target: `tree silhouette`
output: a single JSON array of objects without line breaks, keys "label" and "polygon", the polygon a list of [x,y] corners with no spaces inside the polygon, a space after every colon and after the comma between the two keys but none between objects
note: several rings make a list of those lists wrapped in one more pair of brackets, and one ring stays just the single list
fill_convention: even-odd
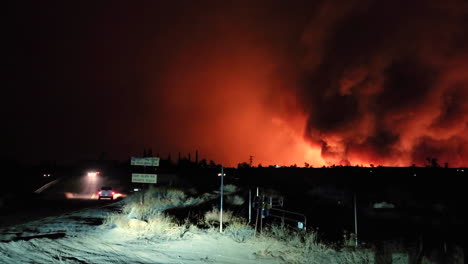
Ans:
[{"label": "tree silhouette", "polygon": [[207,168],[208,166],[208,164],[206,159],[202,159],[199,163],[199,165],[198,163],[199,167],[203,168]]},{"label": "tree silhouette", "polygon": [[438,163],[437,158],[435,158],[427,157],[426,159],[428,163],[427,167],[429,167],[436,168],[441,166]]},{"label": "tree silhouette", "polygon": [[209,165],[210,168],[216,168],[217,166],[217,164],[212,160],[210,160]]},{"label": "tree silhouette", "polygon": [[239,163],[237,167],[240,169],[245,168],[250,168],[250,165],[246,162],[241,162],[243,163]]}]

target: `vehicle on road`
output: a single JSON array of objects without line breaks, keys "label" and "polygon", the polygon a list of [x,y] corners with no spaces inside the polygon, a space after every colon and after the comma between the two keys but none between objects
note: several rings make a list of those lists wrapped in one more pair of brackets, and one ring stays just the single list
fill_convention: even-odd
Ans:
[{"label": "vehicle on road", "polygon": [[114,197],[115,191],[111,188],[113,187],[101,187],[101,188],[98,192],[98,200],[101,200],[103,198],[108,198],[112,200],[114,199]]}]

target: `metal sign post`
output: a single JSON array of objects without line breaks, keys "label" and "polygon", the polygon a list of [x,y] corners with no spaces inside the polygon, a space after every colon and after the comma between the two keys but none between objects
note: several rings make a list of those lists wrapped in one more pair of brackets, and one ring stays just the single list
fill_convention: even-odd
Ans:
[{"label": "metal sign post", "polygon": [[259,200],[259,189],[257,186],[256,191],[256,195],[254,199],[255,203],[255,204],[254,208],[258,211],[256,213],[255,230],[255,237],[257,234],[258,224],[258,220],[260,212],[260,206],[261,204]]},{"label": "metal sign post", "polygon": [[251,195],[251,191],[249,188],[249,200],[248,215],[248,220],[249,218],[248,222],[250,225],[251,221],[251,216],[252,206]]},{"label": "metal sign post", "polygon": [[263,223],[264,213],[264,197],[263,195],[261,199],[262,203],[261,201],[261,205],[260,209],[261,207],[260,223],[260,234],[262,234]]},{"label": "metal sign post", "polygon": [[356,192],[355,192],[353,197],[354,203],[354,221],[355,241],[355,245],[357,248],[358,244],[358,231],[357,214],[357,203]]},{"label": "metal sign post", "polygon": [[258,206],[257,208],[256,218],[255,227],[255,236],[257,233],[258,220],[259,214],[259,210],[260,210]]},{"label": "metal sign post", "polygon": [[132,177],[131,181],[134,183],[139,183],[142,185],[142,189],[140,193],[140,203],[143,204],[144,202],[144,191],[143,184],[146,183],[157,183],[157,175],[155,174],[146,174],[146,166],[155,167],[159,166],[160,157],[145,157],[141,158],[135,157],[131,157],[131,162],[130,160],[131,165],[138,166],[142,166],[144,167],[143,172],[145,173],[132,173]]}]

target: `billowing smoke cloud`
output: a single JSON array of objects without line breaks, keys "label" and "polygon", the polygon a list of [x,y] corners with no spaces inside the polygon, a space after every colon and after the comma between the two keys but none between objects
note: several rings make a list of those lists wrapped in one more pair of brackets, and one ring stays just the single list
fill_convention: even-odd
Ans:
[{"label": "billowing smoke cloud", "polygon": [[[76,78],[84,101],[93,103],[85,108],[92,121],[85,119],[79,124],[73,120],[64,132],[44,132],[53,140],[74,130],[81,136],[84,132],[82,127],[94,127],[82,142],[91,142],[90,149],[106,150],[123,158],[140,154],[143,147],[151,147],[164,158],[170,152],[173,159],[199,151],[200,157],[233,166],[253,158],[253,165],[294,164],[301,166],[306,162],[314,166],[337,164],[388,165],[392,166],[425,165],[427,158],[436,158],[441,165],[466,166],[468,162],[468,25],[467,5],[462,1],[355,1],[234,1],[186,1],[170,3],[155,1],[145,5],[121,4],[84,7],[76,16],[78,24],[71,15],[69,25],[82,25],[64,37],[57,45],[42,45],[50,49],[48,54],[56,54],[55,47],[72,42],[74,49],[64,48],[60,54],[69,54],[68,50],[79,50],[68,56],[55,56],[62,62],[57,65],[73,65],[78,71],[63,69],[68,74],[51,74],[45,88],[54,82],[58,92]],[[81,21],[81,17],[89,17],[89,9],[97,11],[89,20]],[[63,108],[74,106],[63,100]],[[65,116],[58,123],[73,119]],[[73,102],[81,101],[74,97]]]},{"label": "billowing smoke cloud", "polygon": [[55,159],[96,157],[96,153],[108,152],[111,157],[127,159],[129,155],[140,155],[143,149],[150,147],[164,158],[170,153],[173,159],[197,150],[202,158],[233,166],[253,158],[253,165],[294,164],[301,166],[306,162],[314,166],[337,164],[389,165],[393,166],[424,165],[427,158],[436,158],[441,165],[468,166],[468,7],[465,0],[435,0],[407,1],[397,0],[299,1],[205,1],[150,1],[143,3],[116,2],[111,5],[105,4],[59,2],[26,6],[15,2],[8,9],[12,42],[7,62],[15,72],[4,97],[9,98],[3,106],[9,118],[6,122],[7,146],[2,152],[15,155]]},{"label": "billowing smoke cloud", "polygon": [[320,148],[322,157],[328,164],[375,164],[405,166],[413,164],[424,165],[427,158],[435,158],[442,164],[448,162],[450,166],[466,166],[468,162],[468,40],[467,36],[468,20],[468,6],[462,1],[414,1],[410,2],[392,1],[356,1],[342,6],[330,1],[323,4],[317,11],[303,34],[302,43],[306,48],[306,53],[301,62],[302,68],[298,84],[302,107],[308,115],[305,136],[312,145]]},{"label": "billowing smoke cloud", "polygon": [[[171,17],[172,23],[170,29],[157,39],[158,52],[149,75],[155,91],[150,98],[154,98],[156,105],[154,121],[159,129],[150,136],[157,139],[157,148],[167,152],[179,150],[185,153],[198,149],[207,158],[234,165],[254,155],[254,164],[301,164],[308,162],[315,166],[337,164],[403,166],[427,164],[427,158],[436,158],[441,165],[464,166],[468,165],[468,73],[468,6],[462,1],[441,2],[437,1],[370,1],[325,2],[320,3],[287,5],[279,3],[204,7]],[[155,69],[161,77],[154,79]]]}]

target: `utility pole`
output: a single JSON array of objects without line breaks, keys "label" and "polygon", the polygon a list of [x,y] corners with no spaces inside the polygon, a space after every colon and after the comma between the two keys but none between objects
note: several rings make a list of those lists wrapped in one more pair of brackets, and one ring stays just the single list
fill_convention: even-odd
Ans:
[{"label": "utility pole", "polygon": [[223,179],[225,175],[223,166],[221,166],[221,173],[220,173],[217,175],[221,177],[220,194],[220,233],[224,232],[223,231],[223,188],[224,190],[223,183]]},{"label": "utility pole", "polygon": [[250,155],[249,158],[250,167],[252,167],[253,161],[253,157],[255,156]]}]

